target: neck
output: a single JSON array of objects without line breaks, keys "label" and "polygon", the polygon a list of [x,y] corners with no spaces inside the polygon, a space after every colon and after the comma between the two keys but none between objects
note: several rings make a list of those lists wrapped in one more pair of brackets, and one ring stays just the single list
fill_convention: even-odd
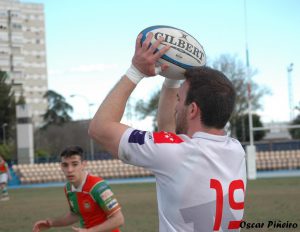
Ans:
[{"label": "neck", "polygon": [[86,173],[87,172],[82,172],[80,179],[77,181],[79,182],[73,183],[73,185],[76,189],[77,188],[81,185],[85,177]]},{"label": "neck", "polygon": [[218,135],[222,136],[226,134],[224,130],[225,129],[218,129],[210,127],[202,126],[204,125],[200,125],[196,127],[193,127],[193,126],[189,128],[187,135],[190,137],[191,137],[197,132],[202,132],[215,135]]}]

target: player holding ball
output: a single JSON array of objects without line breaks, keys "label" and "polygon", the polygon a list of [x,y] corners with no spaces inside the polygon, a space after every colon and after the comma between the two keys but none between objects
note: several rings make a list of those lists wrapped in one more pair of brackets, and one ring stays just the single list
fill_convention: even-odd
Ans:
[{"label": "player holding ball", "polygon": [[138,36],[131,67],[110,92],[100,106],[89,127],[89,135],[115,157],[126,163],[143,167],[153,172],[156,182],[160,232],[174,232],[183,231],[188,232],[201,231],[205,232],[239,230],[243,216],[246,180],[245,152],[239,141],[226,135],[224,128],[234,110],[236,94],[234,87],[227,77],[221,72],[205,66],[188,68],[183,75],[184,81],[181,85],[177,78],[165,78],[160,95],[157,117],[159,132],[142,131],[120,123],[129,97],[140,81],[146,76],[156,76],[161,69],[163,74],[170,66],[164,63],[157,67],[159,59],[168,53],[172,49],[172,45],[164,44],[164,38],[160,37],[153,43],[153,32],[148,31],[145,39],[142,41],[143,33]]}]

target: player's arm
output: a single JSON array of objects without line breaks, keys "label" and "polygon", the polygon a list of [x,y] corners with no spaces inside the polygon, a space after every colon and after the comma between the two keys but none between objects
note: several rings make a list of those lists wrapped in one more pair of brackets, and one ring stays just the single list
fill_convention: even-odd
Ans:
[{"label": "player's arm", "polygon": [[71,225],[79,221],[79,217],[75,214],[72,212],[68,212],[67,214],[61,217],[53,219],[42,220],[38,221],[34,224],[33,231],[33,232],[37,232],[49,229],[52,227],[62,227],[66,226]]},{"label": "player's arm", "polygon": [[122,135],[128,127],[128,126],[120,123],[122,117],[125,109],[126,103],[130,95],[135,88],[136,85],[132,82],[124,75],[107,96],[100,106],[89,126],[89,135],[98,143],[102,146],[116,158],[118,158],[118,149],[120,141]]},{"label": "player's arm", "polygon": [[177,101],[178,88],[180,87],[180,81],[178,80],[173,80],[165,78],[161,91],[158,106],[157,120],[158,126],[158,130],[161,131],[175,132],[175,108]]},{"label": "player's arm", "polygon": [[109,217],[106,221],[101,224],[88,229],[84,229],[76,227],[72,227],[73,230],[79,232],[109,232],[113,230],[114,229],[118,228],[124,224],[124,217],[121,211],[122,210],[119,210]]},{"label": "player's arm", "polygon": [[[95,141],[101,145],[116,158],[118,158],[118,150],[121,137],[128,127],[128,126],[120,123],[122,117],[124,112],[127,100],[135,88],[137,83],[135,80],[135,75],[130,76],[127,72],[116,85],[107,96],[99,108],[91,122],[89,128],[89,134]],[[158,40],[157,42],[150,46],[150,42],[153,36],[150,32],[145,41],[141,46],[141,35],[137,37],[135,52],[132,63],[138,73],[142,74],[143,73],[148,76],[155,76],[155,62],[170,48],[166,47],[162,48],[159,52],[155,52],[157,48],[162,41],[162,39]],[[167,67],[163,66],[160,68],[164,69]]]}]

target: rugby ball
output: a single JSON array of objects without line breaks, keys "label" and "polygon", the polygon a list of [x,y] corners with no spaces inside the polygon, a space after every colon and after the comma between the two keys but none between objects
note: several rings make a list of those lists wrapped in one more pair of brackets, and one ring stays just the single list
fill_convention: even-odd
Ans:
[{"label": "rugby ball", "polygon": [[148,33],[153,32],[153,37],[151,43],[152,44],[162,36],[164,40],[158,48],[159,50],[165,45],[170,45],[170,49],[158,60],[158,66],[165,63],[169,65],[168,69],[160,73],[160,75],[171,79],[181,80],[184,79],[184,74],[185,70],[194,67],[204,66],[206,63],[206,56],[203,48],[201,44],[192,36],[188,33],[180,29],[174,27],[168,26],[158,25],[156,26],[152,26],[145,29],[141,32],[142,36],[141,43],[145,41]]}]

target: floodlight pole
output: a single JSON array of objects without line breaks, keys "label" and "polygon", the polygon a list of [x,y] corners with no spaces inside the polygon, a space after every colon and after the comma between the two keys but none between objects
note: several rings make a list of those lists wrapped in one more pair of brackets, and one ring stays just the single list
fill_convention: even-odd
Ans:
[{"label": "floodlight pole", "polygon": [[244,8],[245,26],[245,39],[246,57],[246,77],[248,82],[247,84],[247,88],[248,94],[247,92],[248,107],[248,111],[249,129],[249,137],[250,145],[252,145],[254,144],[253,131],[253,127],[252,108],[251,87],[251,83],[250,70],[248,45],[247,36],[248,38],[247,27],[247,13],[246,0],[244,0]]},{"label": "floodlight pole", "polygon": [[7,123],[3,123],[2,125],[3,139],[3,144],[6,145],[6,134],[5,131],[6,133],[5,128],[6,127],[9,125]]},{"label": "floodlight pole", "polygon": [[287,67],[288,81],[289,98],[290,115],[290,120],[291,122],[294,118],[294,111],[293,107],[294,109],[293,100],[293,91],[292,86],[293,88],[292,81],[292,75],[293,67],[293,63],[292,63]]},{"label": "floodlight pole", "polygon": [[247,13],[246,0],[244,0],[244,7],[245,37],[246,58],[246,70],[247,86],[247,90],[248,110],[249,130],[249,139],[250,145],[246,146],[247,160],[247,175],[248,179],[256,179],[257,174],[256,167],[256,149],[254,145],[253,130],[252,106],[251,89],[251,82],[249,62],[249,56],[247,36]]}]

